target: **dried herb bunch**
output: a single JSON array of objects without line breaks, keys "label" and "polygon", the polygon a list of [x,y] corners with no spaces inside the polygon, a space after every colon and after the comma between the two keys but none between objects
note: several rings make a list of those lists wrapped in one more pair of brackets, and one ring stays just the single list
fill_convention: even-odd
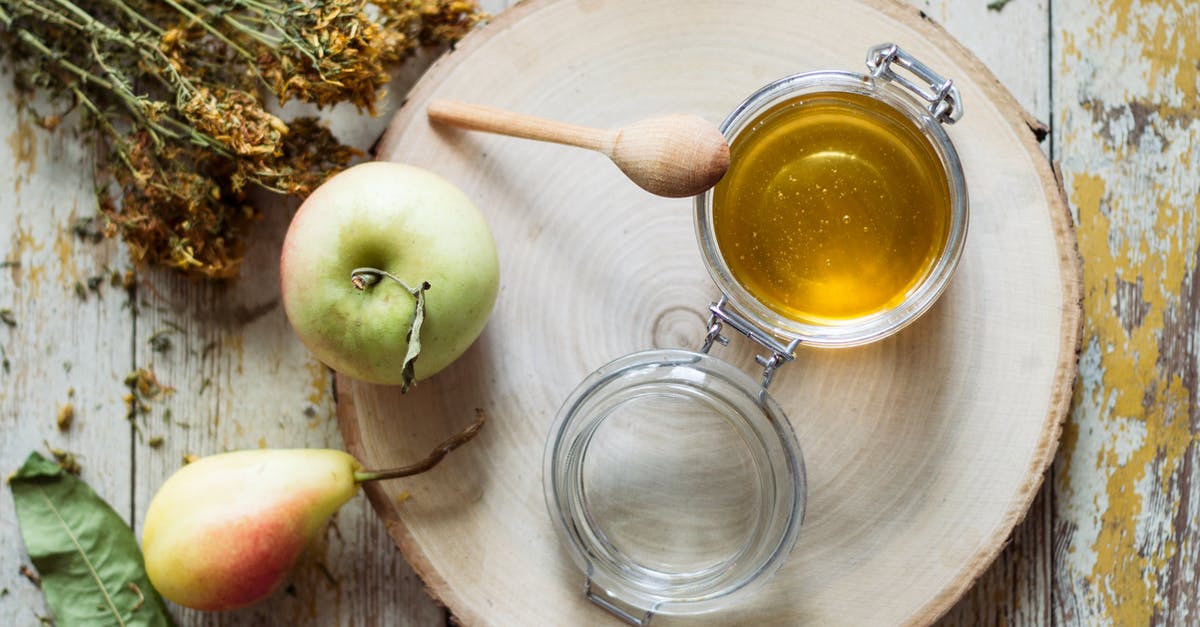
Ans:
[{"label": "dried herb bunch", "polygon": [[313,117],[301,117],[285,122],[268,110],[267,98],[300,100],[322,106],[346,101],[372,114],[388,79],[387,66],[404,59],[419,46],[455,42],[481,19],[475,0],[0,0],[0,52],[14,69],[14,83],[29,107],[39,89],[65,105],[66,111],[38,116],[45,127],[54,129],[68,112],[78,111],[83,128],[106,154],[98,181],[107,234],[123,236],[137,262],[159,263],[211,279],[236,275],[246,230],[259,214],[246,198],[252,186],[302,196],[353,159],[356,151],[343,145]]}]

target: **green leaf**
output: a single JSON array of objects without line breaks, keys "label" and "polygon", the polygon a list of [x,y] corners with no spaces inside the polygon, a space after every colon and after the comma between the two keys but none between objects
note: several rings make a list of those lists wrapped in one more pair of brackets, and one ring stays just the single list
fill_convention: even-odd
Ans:
[{"label": "green leaf", "polygon": [[423,323],[425,312],[425,292],[431,287],[429,282],[424,281],[418,289],[409,289],[415,298],[415,311],[410,330],[407,336],[407,349],[403,364],[402,374],[403,378],[402,392],[407,392],[413,384],[415,376],[414,370],[415,362],[421,350],[420,337],[420,330]]},{"label": "green leaf", "polygon": [[58,626],[90,625],[149,626],[173,625],[164,603],[150,583],[145,571],[142,555],[133,532],[120,516],[83,481],[65,472],[55,463],[34,452],[9,480],[22,537],[28,553],[41,577],[43,590]]}]

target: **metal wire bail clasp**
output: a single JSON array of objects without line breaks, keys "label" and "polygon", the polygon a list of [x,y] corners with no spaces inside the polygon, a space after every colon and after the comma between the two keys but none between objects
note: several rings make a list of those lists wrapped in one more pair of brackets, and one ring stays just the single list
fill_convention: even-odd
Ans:
[{"label": "metal wire bail clasp", "polygon": [[583,588],[585,597],[590,601],[627,623],[636,627],[647,627],[654,615],[654,611],[648,610],[639,613],[625,608],[606,597],[603,593],[598,594],[594,589],[589,566],[589,573],[585,580]]},{"label": "metal wire bail clasp", "polygon": [[[960,95],[952,80],[944,78],[923,63],[907,53],[894,43],[884,43],[868,49],[866,64],[873,78],[896,82],[914,93],[923,100],[930,103],[929,110],[935,119],[946,124],[953,124],[963,116],[963,108]],[[893,63],[907,70],[920,79],[922,84],[915,83],[906,77],[895,72],[892,67]]]},{"label": "metal wire bail clasp", "polygon": [[724,295],[720,300],[709,307],[711,314],[708,324],[708,331],[700,351],[707,354],[715,342],[724,346],[728,344],[728,339],[722,335],[723,325],[728,324],[736,330],[770,351],[770,356],[756,355],[756,360],[764,369],[761,385],[764,390],[770,385],[775,370],[781,365],[795,359],[795,352],[800,343],[800,339],[794,339],[786,345],[763,331],[756,325],[735,312],[726,308],[729,300]]}]

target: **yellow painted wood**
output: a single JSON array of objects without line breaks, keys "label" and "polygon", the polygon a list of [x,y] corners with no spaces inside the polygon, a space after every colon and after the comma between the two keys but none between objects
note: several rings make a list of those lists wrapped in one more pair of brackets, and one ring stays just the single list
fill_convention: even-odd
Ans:
[{"label": "yellow painted wood", "polygon": [[1200,4],[1187,0],[1165,1],[1119,0],[1102,4],[1072,0],[1054,1],[1054,144],[1075,218],[1084,266],[1086,327],[1075,404],[1055,470],[1055,616],[1062,621],[1089,624],[1193,624],[1200,620],[1200,594],[1196,575],[1200,568],[1200,422],[1197,342],[1200,337],[1200,232],[1200,64]]}]

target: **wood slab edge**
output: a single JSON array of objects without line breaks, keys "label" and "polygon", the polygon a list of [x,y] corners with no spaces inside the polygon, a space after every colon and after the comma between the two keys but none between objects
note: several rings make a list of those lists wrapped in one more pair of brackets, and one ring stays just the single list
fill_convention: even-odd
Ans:
[{"label": "wood slab edge", "polygon": [[954,606],[1002,552],[1017,525],[1025,519],[1053,461],[1071,405],[1082,345],[1083,311],[1082,263],[1073,222],[1060,176],[1041,150],[1035,134],[1045,126],[1022,107],[988,67],[972,52],[923,11],[892,0],[863,0],[884,13],[910,25],[931,40],[961,56],[964,66],[979,83],[1018,135],[1033,161],[1049,204],[1049,215],[1057,246],[1063,294],[1063,315],[1058,359],[1046,421],[1036,446],[1033,461],[1012,505],[1001,520],[998,532],[973,557],[954,581],[906,620],[905,624],[924,625],[936,622]]},{"label": "wood slab edge", "polygon": [[[382,484],[377,482],[363,483],[362,488],[372,508],[384,524],[385,528],[405,559],[416,573],[435,602],[443,607],[450,607],[442,594],[450,588],[433,567],[414,541],[403,522],[393,501],[387,494]],[[359,384],[348,377],[335,373],[335,396],[337,420],[347,452],[361,461],[365,456],[362,435],[357,417],[353,388]]]},{"label": "wood slab edge", "polygon": [[[907,24],[941,46],[957,53],[1018,134],[1033,160],[1050,205],[1050,217],[1059,253],[1059,269],[1063,284],[1063,320],[1059,355],[1049,410],[1033,461],[1011,507],[1002,519],[997,532],[967,563],[958,577],[904,622],[911,624],[931,624],[951,609],[1000,554],[1016,526],[1024,520],[1054,458],[1072,398],[1082,340],[1083,315],[1081,262],[1073,223],[1061,182],[1035,140],[1036,119],[1026,111],[978,58],[924,12],[892,0],[862,0],[883,13]],[[363,490],[407,561],[425,584],[433,599],[454,612],[454,619],[464,624],[485,623],[438,573],[409,532],[396,507],[379,484],[365,484]],[[427,69],[426,76],[448,72],[466,55],[461,52],[473,50],[521,19],[549,5],[556,0],[525,0],[471,33]],[[337,375],[337,418],[349,452],[359,457],[362,453],[361,436],[354,407],[352,387],[356,383]],[[423,78],[415,85],[393,117],[393,122],[407,112],[407,107],[425,100],[432,84]],[[391,122],[378,143],[377,154],[389,154],[401,130]]]}]

